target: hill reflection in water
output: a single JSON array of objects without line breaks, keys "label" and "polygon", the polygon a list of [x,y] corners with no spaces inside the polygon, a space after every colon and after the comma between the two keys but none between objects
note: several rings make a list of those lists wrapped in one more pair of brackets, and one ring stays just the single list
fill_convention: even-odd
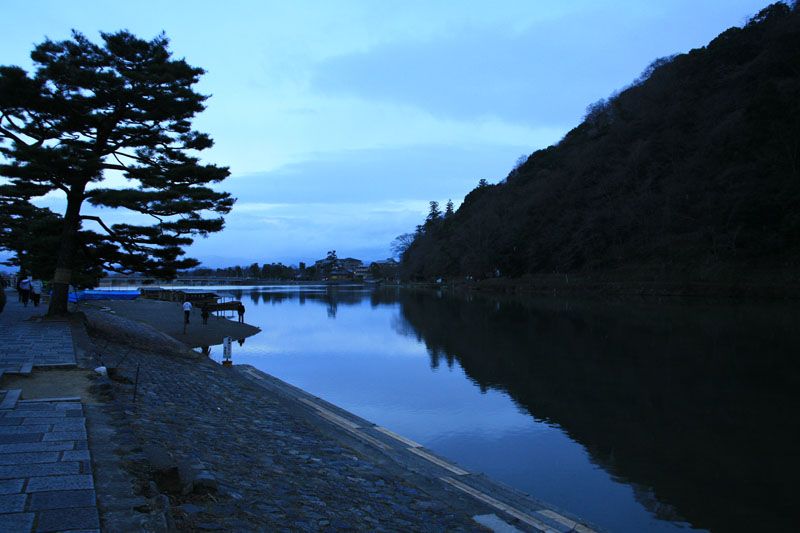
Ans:
[{"label": "hill reflection in water", "polygon": [[795,446],[798,433],[800,326],[798,305],[679,304],[632,301],[613,303],[548,299],[506,300],[399,292],[403,316],[425,342],[434,366],[457,363],[480,388],[504,390],[533,417],[557,425],[588,450],[592,461],[623,482],[631,484],[640,503],[663,520],[687,520],[694,526],[716,531],[761,530],[786,527],[794,521],[793,487],[798,473],[798,453]]},{"label": "hill reflection in water", "polygon": [[247,304],[246,321],[263,329],[234,350],[234,362],[251,364],[374,422],[406,436],[447,457],[615,531],[672,531],[680,527],[721,531],[788,530],[794,519],[793,484],[799,472],[795,441],[800,384],[796,354],[800,354],[800,304],[681,303],[634,300],[612,302],[547,298],[496,298],[404,290],[333,287],[263,287],[225,292]]}]

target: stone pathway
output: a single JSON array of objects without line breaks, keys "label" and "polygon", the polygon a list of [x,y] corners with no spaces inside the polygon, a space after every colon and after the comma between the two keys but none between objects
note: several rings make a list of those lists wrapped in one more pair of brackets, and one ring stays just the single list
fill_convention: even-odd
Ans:
[{"label": "stone pathway", "polygon": [[3,372],[12,373],[30,373],[33,367],[75,366],[76,362],[69,321],[40,318],[47,312],[47,307],[42,304],[35,308],[31,302],[27,307],[16,301],[16,293],[7,291],[8,300],[5,309],[0,315],[0,376]]},{"label": "stone pathway", "polygon": [[[23,400],[20,390],[2,390],[0,394],[0,531],[101,531],[83,408],[79,398],[57,398],[42,400]],[[34,307],[31,303],[26,307],[17,301],[15,293],[9,291],[7,304],[0,316],[0,377],[4,373],[30,373],[38,367],[75,367],[76,361],[69,321],[42,319],[47,306]]]},{"label": "stone pathway", "polygon": [[86,423],[80,402],[65,400],[48,401],[17,401],[12,408],[0,409],[0,531],[62,531],[67,530],[100,531],[100,525],[87,440]]}]

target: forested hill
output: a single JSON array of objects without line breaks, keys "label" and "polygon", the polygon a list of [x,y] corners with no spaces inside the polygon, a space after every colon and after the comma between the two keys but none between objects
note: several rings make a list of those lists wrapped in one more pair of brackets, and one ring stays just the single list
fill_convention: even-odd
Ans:
[{"label": "forested hill", "polygon": [[735,282],[797,283],[800,279],[800,1],[790,6],[780,2],[764,9],[744,27],[727,30],[702,49],[656,61],[626,89],[589,107],[585,120],[554,146],[536,152],[497,185],[482,184],[470,193],[455,214],[430,216],[403,255],[403,271],[413,279],[501,276],[515,278],[528,275],[566,273],[600,281]]}]

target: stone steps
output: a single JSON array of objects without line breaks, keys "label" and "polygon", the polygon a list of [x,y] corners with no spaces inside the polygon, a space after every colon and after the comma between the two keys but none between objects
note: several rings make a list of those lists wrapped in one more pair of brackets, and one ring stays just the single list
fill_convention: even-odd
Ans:
[{"label": "stone steps", "polygon": [[11,409],[15,408],[20,396],[22,391],[18,389],[6,391],[0,391],[0,395],[2,395],[2,401],[0,401],[0,410],[7,409]]}]

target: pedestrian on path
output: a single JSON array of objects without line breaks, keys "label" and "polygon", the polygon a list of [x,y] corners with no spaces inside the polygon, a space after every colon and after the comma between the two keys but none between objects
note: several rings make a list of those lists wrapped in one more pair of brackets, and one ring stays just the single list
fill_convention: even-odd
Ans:
[{"label": "pedestrian on path", "polygon": [[20,298],[24,306],[27,307],[28,301],[29,301],[30,293],[32,287],[30,279],[26,276],[24,276],[19,283],[18,288]]},{"label": "pedestrian on path", "polygon": [[238,322],[240,323],[244,323],[243,316],[244,318],[245,308],[243,304],[240,304],[238,308],[237,307],[238,318]]},{"label": "pedestrian on path", "polygon": [[40,301],[43,288],[43,284],[41,280],[35,278],[31,283],[31,295],[34,306],[38,308]]},{"label": "pedestrian on path", "polygon": [[201,314],[203,325],[207,325],[208,323],[208,319],[210,314],[209,310],[208,303],[203,303],[202,309],[201,310]]},{"label": "pedestrian on path", "polygon": [[185,324],[189,324],[190,320],[190,314],[192,309],[192,305],[190,301],[185,301],[183,304],[183,308],[185,319]]},{"label": "pedestrian on path", "polygon": [[4,286],[0,288],[0,311],[1,313],[6,303],[6,299],[5,288]]}]

